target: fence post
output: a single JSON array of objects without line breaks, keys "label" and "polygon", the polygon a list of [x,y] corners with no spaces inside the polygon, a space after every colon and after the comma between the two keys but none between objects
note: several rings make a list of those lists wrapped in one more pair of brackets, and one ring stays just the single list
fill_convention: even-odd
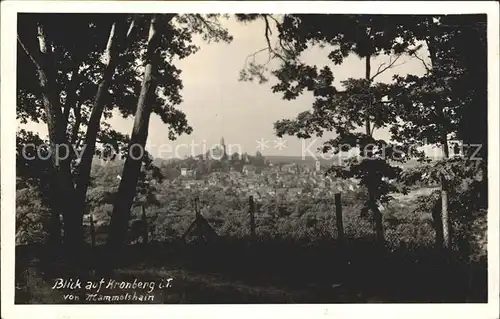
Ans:
[{"label": "fence post", "polygon": [[336,218],[336,222],[338,233],[338,239],[343,241],[344,237],[344,230],[343,225],[342,210],[341,197],[341,193],[336,193],[335,196],[335,206]]},{"label": "fence post", "polygon": [[142,212],[142,218],[144,230],[143,237],[143,244],[146,246],[149,240],[148,235],[148,225],[146,217],[146,213],[145,210],[144,205],[141,206]]},{"label": "fence post", "polygon": [[91,212],[89,215],[90,228],[91,242],[91,243],[93,250],[95,247],[95,229],[94,224],[93,215]]},{"label": "fence post", "polygon": [[195,214],[196,219],[200,219],[198,218],[201,217],[201,214],[199,210],[199,198],[200,197],[196,196],[193,201],[194,206]]},{"label": "fence post", "polygon": [[255,239],[256,234],[255,231],[255,223],[254,212],[255,208],[254,205],[254,201],[253,196],[249,196],[249,205],[250,223],[250,231],[252,239]]}]

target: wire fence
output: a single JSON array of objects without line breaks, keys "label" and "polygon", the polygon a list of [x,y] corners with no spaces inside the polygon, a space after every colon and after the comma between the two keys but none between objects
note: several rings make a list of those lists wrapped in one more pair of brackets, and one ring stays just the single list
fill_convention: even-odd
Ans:
[{"label": "wire fence", "polygon": [[[335,240],[345,238],[363,238],[375,236],[374,222],[370,215],[363,215],[363,193],[348,192],[313,198],[303,196],[299,194],[267,197],[234,193],[207,193],[194,192],[183,196],[176,195],[169,198],[159,198],[163,205],[146,206],[142,217],[139,206],[132,213],[136,220],[143,219],[148,226],[150,240],[163,241],[173,240],[185,237],[187,231],[195,221],[198,215],[205,220],[218,236],[241,238],[253,237],[258,240],[275,239],[313,240],[328,239]],[[430,222],[421,216],[407,216],[397,221],[387,219],[384,226],[386,240],[389,246],[397,246],[402,242],[430,245],[435,240],[434,231]],[[101,222],[101,226],[106,226],[106,222]],[[196,198],[197,204],[193,204]],[[133,234],[133,237],[141,234]]]}]

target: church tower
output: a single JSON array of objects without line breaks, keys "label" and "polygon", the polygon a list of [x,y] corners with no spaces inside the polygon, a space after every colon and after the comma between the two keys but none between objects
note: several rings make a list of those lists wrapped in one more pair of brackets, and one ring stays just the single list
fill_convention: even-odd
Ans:
[{"label": "church tower", "polygon": [[225,142],[223,137],[221,137],[220,144],[222,148],[223,153],[223,157],[221,158],[225,159],[227,156]]}]

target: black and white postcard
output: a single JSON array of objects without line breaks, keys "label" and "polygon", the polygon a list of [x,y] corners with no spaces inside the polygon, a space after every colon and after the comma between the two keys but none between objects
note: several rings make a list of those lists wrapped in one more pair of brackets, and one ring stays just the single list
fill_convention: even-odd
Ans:
[{"label": "black and white postcard", "polygon": [[296,318],[313,317],[424,316],[498,318],[498,162],[498,64],[498,3],[492,2],[368,2],[28,1],[2,1],[1,205],[2,209],[2,318],[138,318],[275,317]]}]

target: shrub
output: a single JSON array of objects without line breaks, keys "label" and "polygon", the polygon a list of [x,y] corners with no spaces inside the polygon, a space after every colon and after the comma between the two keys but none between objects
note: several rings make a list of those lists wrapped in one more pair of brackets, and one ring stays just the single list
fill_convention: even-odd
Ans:
[{"label": "shrub", "polygon": [[50,219],[50,209],[44,205],[41,199],[41,194],[35,189],[31,187],[20,189],[16,191],[16,245],[23,244],[37,243],[44,242],[48,234]]}]

